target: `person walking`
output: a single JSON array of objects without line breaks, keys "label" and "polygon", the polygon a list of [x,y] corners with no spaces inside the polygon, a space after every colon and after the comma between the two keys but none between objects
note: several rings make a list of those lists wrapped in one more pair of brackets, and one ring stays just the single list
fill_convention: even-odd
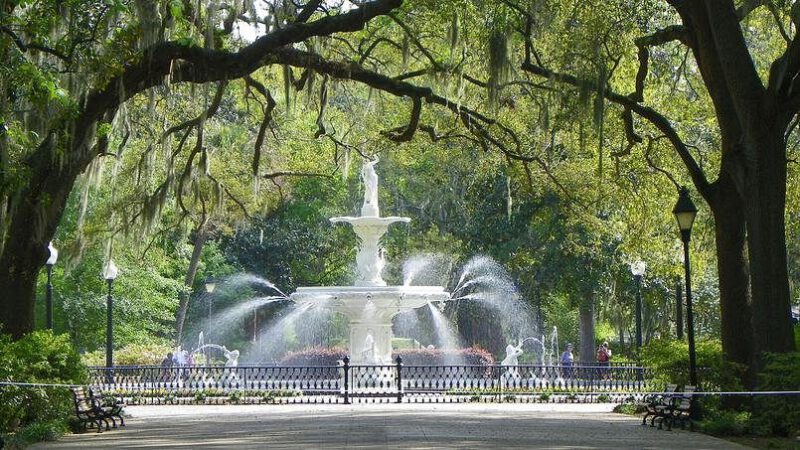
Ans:
[{"label": "person walking", "polygon": [[561,354],[560,361],[562,368],[562,374],[563,378],[572,378],[572,367],[574,363],[573,346],[571,343],[567,343],[566,350]]}]

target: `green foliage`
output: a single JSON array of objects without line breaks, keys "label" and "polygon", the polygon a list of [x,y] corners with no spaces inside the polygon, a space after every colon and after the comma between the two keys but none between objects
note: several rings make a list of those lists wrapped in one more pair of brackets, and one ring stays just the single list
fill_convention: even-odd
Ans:
[{"label": "green foliage", "polygon": [[66,424],[64,420],[47,420],[49,421],[35,422],[30,424],[20,429],[15,433],[6,437],[6,446],[9,450],[22,449],[34,443],[46,441],[54,441],[60,436],[68,432],[69,428]]},{"label": "green foliage", "polygon": [[703,432],[721,437],[738,436],[749,433],[751,429],[750,424],[751,414],[746,411],[737,412],[733,411],[715,411],[711,414],[707,413],[699,423],[699,427]]},{"label": "green foliage", "polygon": [[[753,422],[758,426],[766,428],[772,434],[784,436],[800,434],[800,396],[796,395],[786,396],[760,396],[755,399],[754,407]],[[768,354],[764,355],[765,366],[759,375],[759,389],[767,391],[796,391],[800,386],[800,352],[781,354]]]},{"label": "green foliage", "polygon": [[[685,341],[663,339],[654,341],[642,347],[640,351],[640,359],[643,365],[653,369],[654,381],[662,383],[674,383],[680,386],[689,384],[688,345]],[[696,350],[698,373],[698,377],[703,389],[716,390],[741,390],[742,386],[741,381],[745,368],[724,360],[720,342],[716,340],[701,340],[696,343]]]},{"label": "green foliage", "polygon": [[[70,384],[85,382],[86,372],[67,335],[54,335],[49,331],[35,331],[12,343],[9,337],[0,335],[0,377],[4,381],[51,384]],[[50,430],[62,430],[73,408],[71,393],[66,388],[42,387],[25,387],[10,386],[0,389],[0,434],[30,427],[26,434],[19,434],[19,439],[25,440],[39,436],[48,436]]]},{"label": "green foliage", "polygon": [[[149,343],[141,344],[133,343],[114,351],[114,360],[115,365],[159,365],[168,352],[172,352],[172,346],[156,343]],[[98,350],[81,355],[82,362],[88,366],[105,366],[105,350]]]}]

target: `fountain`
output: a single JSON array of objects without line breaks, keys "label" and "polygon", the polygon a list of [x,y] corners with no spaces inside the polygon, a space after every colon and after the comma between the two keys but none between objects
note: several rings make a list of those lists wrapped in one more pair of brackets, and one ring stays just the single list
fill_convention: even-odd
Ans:
[{"label": "fountain", "polygon": [[357,267],[357,278],[353,286],[300,287],[290,297],[299,307],[318,306],[329,308],[346,316],[350,326],[350,352],[351,364],[372,364],[385,365],[392,364],[392,318],[400,313],[421,307],[434,302],[444,302],[451,298],[442,286],[387,286],[381,275],[385,262],[383,249],[380,245],[380,239],[387,232],[389,225],[400,222],[409,223],[410,217],[381,217],[378,202],[378,178],[374,168],[378,158],[363,165],[361,175],[365,188],[364,200],[360,215],[355,217],[336,217],[329,219],[333,223],[349,223],[359,239],[359,248],[356,259]]}]

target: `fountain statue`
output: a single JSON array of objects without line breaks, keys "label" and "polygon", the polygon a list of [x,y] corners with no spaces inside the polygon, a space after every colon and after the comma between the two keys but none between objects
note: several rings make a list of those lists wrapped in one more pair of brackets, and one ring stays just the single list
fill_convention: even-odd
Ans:
[{"label": "fountain statue", "polygon": [[512,344],[507,345],[506,350],[506,355],[500,364],[503,366],[518,366],[519,364],[518,358],[523,354],[523,349],[522,349],[524,342],[523,338],[518,340],[518,344],[516,347]]},{"label": "fountain statue", "polygon": [[378,162],[377,158],[362,165],[361,176],[365,190],[361,214],[355,217],[336,217],[329,219],[333,223],[349,223],[358,237],[359,247],[356,259],[357,272],[355,286],[301,287],[289,297],[300,306],[319,306],[332,309],[345,315],[350,322],[350,356],[352,364],[373,364],[386,365],[391,364],[392,318],[400,313],[424,306],[431,302],[442,302],[450,299],[450,295],[440,286],[387,286],[381,274],[385,262],[380,240],[392,223],[409,223],[410,217],[381,217],[378,202],[378,178],[374,167]]},{"label": "fountain statue", "polygon": [[238,367],[238,359],[240,354],[239,350],[228,350],[224,345],[222,348],[223,354],[226,359],[224,366],[227,367]]}]

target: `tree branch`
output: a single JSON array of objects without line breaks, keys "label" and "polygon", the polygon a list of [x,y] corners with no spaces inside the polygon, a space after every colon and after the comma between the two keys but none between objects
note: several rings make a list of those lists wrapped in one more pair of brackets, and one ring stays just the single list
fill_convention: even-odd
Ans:
[{"label": "tree branch", "polygon": [[648,71],[649,51],[649,47],[662,45],[669,42],[675,41],[679,41],[688,46],[689,44],[687,31],[685,27],[681,25],[673,25],[660,30],[652,34],[638,38],[634,42],[638,49],[638,54],[639,66],[636,77],[635,86],[635,92],[631,94],[631,98],[635,101],[640,102],[644,101],[644,84]]},{"label": "tree branch", "polygon": [[[604,95],[605,99],[632,111],[649,122],[668,138],[686,167],[697,189],[702,192],[708,188],[709,184],[702,169],[697,163],[688,148],[679,136],[666,117],[651,108],[636,102],[627,97],[616,93],[609,89],[604,89]],[[558,73],[532,63],[528,60],[522,63],[522,70],[543,77],[576,87],[580,87],[593,82],[580,80],[576,77],[571,75]]]},{"label": "tree branch", "polygon": [[0,30],[9,36],[22,53],[24,53],[30,50],[37,50],[57,57],[65,63],[69,63],[71,59],[69,56],[55,49],[36,43],[26,43],[15,33],[11,29],[4,25],[0,25]]},{"label": "tree branch", "polygon": [[406,142],[412,139],[418,127],[421,111],[421,106],[422,104],[420,98],[416,97],[411,99],[413,103],[411,115],[408,126],[400,133],[395,133],[396,130],[392,130],[382,133],[391,140],[398,142]]}]

